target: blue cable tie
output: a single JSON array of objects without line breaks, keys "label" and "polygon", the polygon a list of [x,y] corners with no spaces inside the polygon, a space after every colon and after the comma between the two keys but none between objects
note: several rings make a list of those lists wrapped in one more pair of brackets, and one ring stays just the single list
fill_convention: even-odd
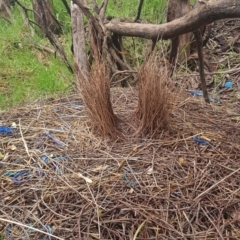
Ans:
[{"label": "blue cable tie", "polygon": [[[51,162],[53,166],[51,168],[52,170],[57,171],[58,176],[59,175],[62,175],[63,170],[59,168],[59,162],[62,161],[68,160],[68,157],[64,155],[62,156],[58,156],[51,158],[52,161]],[[42,160],[46,163],[48,164],[50,162],[50,158],[45,155],[43,155],[42,157],[41,155],[41,160]],[[38,176],[43,176],[46,174],[43,172],[39,171],[37,175]],[[42,168],[40,165],[39,168]]]},{"label": "blue cable tie", "polygon": [[128,169],[129,170],[125,170],[124,173],[124,179],[132,186],[134,186],[138,183],[136,181],[132,181],[128,178],[127,174],[132,173],[133,175],[133,172],[132,171]]},{"label": "blue cable tie", "polygon": [[[52,230],[50,226],[48,225],[44,226],[41,230],[45,231],[46,229],[48,233],[52,234]],[[46,238],[46,236],[45,235],[41,235],[38,239],[39,240],[45,240]],[[51,237],[49,236],[47,236],[47,239],[51,240]]]},{"label": "blue cable tie", "polygon": [[6,171],[8,172],[4,173],[4,176],[11,177],[13,177],[16,172],[10,171]]},{"label": "blue cable tie", "polygon": [[13,183],[18,184],[20,184],[29,180],[29,176],[27,179],[25,177],[30,175],[30,172],[27,170],[21,170],[23,171],[16,172],[12,177],[12,179]]},{"label": "blue cable tie", "polygon": [[202,91],[191,90],[189,91],[191,95],[196,96],[203,96],[203,95]]},{"label": "blue cable tie", "polygon": [[[196,96],[203,96],[203,92],[201,91],[191,90],[189,91],[191,95]],[[209,97],[209,100],[212,102],[217,103],[221,103],[221,100],[220,99],[216,99],[211,97]]]},{"label": "blue cable tie", "polygon": [[41,158],[41,161],[42,159],[45,163],[49,163],[49,159],[50,161],[49,157],[48,157],[45,155],[44,154]]}]

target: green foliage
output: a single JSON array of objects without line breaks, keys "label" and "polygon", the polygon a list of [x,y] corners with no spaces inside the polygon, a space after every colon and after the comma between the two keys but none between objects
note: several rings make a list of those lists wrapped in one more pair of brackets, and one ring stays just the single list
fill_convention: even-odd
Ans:
[{"label": "green foliage", "polygon": [[[167,3],[167,0],[160,0],[162,1],[156,0],[152,0],[150,1],[144,1],[140,18],[149,21],[147,22],[157,23],[161,23],[165,21],[165,14],[164,14]],[[107,11],[107,15],[112,16],[126,18],[132,18],[136,17],[139,0],[125,1],[110,0],[108,6]],[[102,1],[97,1],[100,2]]]},{"label": "green foliage", "polygon": [[[126,54],[125,56],[129,63],[131,66],[131,64],[139,66],[142,64],[146,52],[148,41],[145,39],[123,37],[123,43]],[[167,0],[152,0],[150,1],[144,1],[142,8],[140,19],[149,23],[157,23],[159,24],[165,22],[165,15],[167,3]],[[139,0],[125,1],[110,0],[108,4],[106,15],[111,16],[130,19],[134,19],[136,17],[138,9]],[[101,1],[97,1],[100,3]]]},{"label": "green foliage", "polygon": [[[53,1],[53,7],[56,19],[60,22],[62,26],[63,34],[66,34],[71,32],[71,19],[66,9],[61,1]],[[66,1],[69,2],[71,1]]]},{"label": "green foliage", "polygon": [[[69,90],[70,83],[74,80],[74,76],[69,71],[59,58],[54,56],[54,54],[38,49],[35,46],[40,43],[51,47],[48,41],[40,38],[30,30],[24,23],[21,13],[18,8],[14,8],[13,17],[10,24],[0,18],[0,70],[1,68],[0,77],[0,109],[4,109],[24,101],[31,101],[35,99],[51,95],[53,96],[59,93],[63,93]],[[70,42],[66,45],[66,49],[69,49],[69,56],[70,54]],[[62,42],[65,43],[65,36]]]}]

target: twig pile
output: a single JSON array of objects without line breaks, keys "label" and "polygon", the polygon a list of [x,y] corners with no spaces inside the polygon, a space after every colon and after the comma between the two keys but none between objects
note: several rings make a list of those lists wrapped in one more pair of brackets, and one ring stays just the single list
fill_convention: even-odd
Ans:
[{"label": "twig pile", "polygon": [[240,146],[239,123],[232,109],[214,105],[206,106],[202,98],[186,97],[178,99],[170,120],[174,123],[171,129],[163,131],[159,139],[133,138],[128,134],[135,131],[137,126],[132,117],[138,103],[137,91],[133,89],[113,89],[112,95],[113,109],[116,115],[127,122],[129,127],[123,134],[126,140],[121,142],[107,142],[92,135],[85,108],[80,98],[74,95],[45,103],[36,102],[30,106],[23,107],[0,113],[0,125],[9,126],[15,121],[16,127],[13,134],[1,135],[0,160],[0,238],[7,239],[144,239],[238,239],[240,235],[240,161]]},{"label": "twig pile", "polygon": [[102,63],[97,63],[96,61],[96,65],[91,69],[90,75],[87,80],[86,78],[79,79],[81,86],[81,92],[91,120],[91,124],[95,133],[99,133],[102,137],[106,137],[117,138],[121,135],[117,128],[117,118],[113,112],[112,105],[110,97],[110,81],[106,66]]},{"label": "twig pile", "polygon": [[168,70],[167,63],[155,56],[152,56],[146,61],[140,69],[138,73],[139,100],[137,115],[140,120],[140,125],[138,130],[138,134],[148,135],[153,136],[157,133],[163,129],[167,129],[168,125],[170,124],[170,120],[169,116],[173,109],[174,96],[173,89],[173,84],[169,76]]}]

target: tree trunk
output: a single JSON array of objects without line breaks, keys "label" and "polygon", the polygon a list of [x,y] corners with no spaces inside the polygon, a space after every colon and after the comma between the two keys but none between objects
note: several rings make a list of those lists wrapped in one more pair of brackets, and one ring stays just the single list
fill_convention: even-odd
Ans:
[{"label": "tree trunk", "polygon": [[[71,12],[72,30],[73,48],[75,67],[76,74],[77,76],[77,80],[78,80],[83,77],[83,78],[88,79],[89,77],[89,69],[86,52],[86,48],[85,31],[84,27],[83,14],[81,10],[76,4],[72,3],[71,4]],[[78,83],[78,88],[79,86],[79,81]]]},{"label": "tree trunk", "polygon": [[[33,5],[34,17],[35,21],[42,31],[38,32],[41,35],[45,32],[50,30],[52,33],[57,34],[57,35],[61,33],[61,26],[57,19],[55,18],[54,13],[52,6],[52,0],[33,0]],[[43,4],[44,11],[41,11],[41,9],[39,1],[41,1],[42,6]],[[44,25],[43,20],[43,14],[46,20],[46,26]],[[49,29],[42,29],[44,28],[48,27],[47,28]]]},{"label": "tree trunk", "polygon": [[[171,49],[170,54],[169,61],[173,66],[177,60],[179,62],[187,61],[188,58],[190,54],[190,45],[189,45],[191,38],[191,33],[187,33],[176,37],[171,40]],[[168,1],[167,14],[167,22],[169,22],[181,17],[185,15],[190,12],[190,5],[189,0],[170,0]]]},{"label": "tree trunk", "polygon": [[14,5],[14,1],[12,0],[0,0],[0,19],[1,17],[5,18],[9,18],[10,16],[10,9],[11,5]]}]

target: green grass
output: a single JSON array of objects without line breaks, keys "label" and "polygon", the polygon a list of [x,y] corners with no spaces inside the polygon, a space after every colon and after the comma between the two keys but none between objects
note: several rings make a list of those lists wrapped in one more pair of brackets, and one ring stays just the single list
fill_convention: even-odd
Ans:
[{"label": "green grass", "polygon": [[[149,41],[145,39],[135,38],[123,37],[123,46],[127,53],[126,58],[129,62],[131,66],[131,64],[138,66],[140,66],[144,60],[145,55],[148,42]],[[149,1],[144,1],[142,8],[140,19],[148,22],[149,23],[157,23],[159,24],[165,22],[166,18],[165,16],[165,12],[167,5],[167,0],[161,0],[163,1],[155,0]],[[133,19],[136,17],[138,8],[139,0],[125,1],[110,0],[108,6],[106,13],[107,16],[111,16],[123,18]],[[102,0],[97,1],[100,3]]]},{"label": "green grass", "polygon": [[[48,41],[37,36],[32,28],[32,31],[24,24],[23,15],[17,6],[14,7],[11,24],[0,18],[0,109],[6,109],[17,104],[34,101],[35,99],[42,98],[49,96],[53,97],[60,93],[66,93],[71,90],[71,86],[75,79],[60,59],[52,54],[38,50],[32,46],[39,44],[51,46]],[[62,24],[63,28],[63,33],[61,40],[68,55],[68,59],[72,62],[72,56],[70,51],[71,39],[71,20],[61,1],[53,1],[53,6],[56,17]],[[154,23],[160,23],[165,21],[165,11],[167,0],[152,0],[150,1],[145,1],[142,9],[141,18]],[[107,9],[107,15],[119,17],[134,18],[137,13],[137,9],[139,0],[125,1],[110,0]],[[138,39],[126,38],[124,45],[130,53],[135,59],[135,64],[140,65],[143,59],[143,54],[146,44],[146,40]],[[21,3],[31,9],[31,0],[22,0]],[[29,12],[29,15],[33,21],[32,12]]]},{"label": "green grass", "polygon": [[[168,0],[147,0],[149,1],[144,1],[142,8],[141,14],[140,18],[148,21],[148,22],[160,24],[166,21],[166,13],[165,15]],[[136,15],[139,2],[139,0],[125,1],[113,0],[109,0],[107,11],[107,15],[118,17],[134,18]],[[192,5],[195,1],[196,0],[191,0],[190,2]],[[96,2],[100,3],[103,1],[99,0]]]},{"label": "green grass", "polygon": [[[36,34],[32,38],[32,34],[24,24],[23,19],[19,11],[15,9],[13,16],[11,20],[12,24],[11,25],[1,19],[0,22],[0,99],[0,109],[5,109],[17,104],[27,101],[32,101],[38,98],[49,96],[53,96],[60,93],[66,93],[69,89],[70,84],[74,81],[74,77],[68,70],[58,57],[56,57],[52,54],[37,49],[32,46],[39,43],[50,46],[47,40],[39,38]],[[71,49],[68,43],[67,49]]]},{"label": "green grass", "polygon": [[[167,4],[167,0],[160,0],[162,1],[156,0],[152,0],[150,1],[144,1],[140,18],[149,21],[147,22],[160,23],[165,21],[165,16],[164,12]],[[107,15],[118,17],[134,18],[136,16],[139,0],[125,1],[110,0],[108,6],[107,11]],[[96,1],[100,3],[102,1]]]}]

